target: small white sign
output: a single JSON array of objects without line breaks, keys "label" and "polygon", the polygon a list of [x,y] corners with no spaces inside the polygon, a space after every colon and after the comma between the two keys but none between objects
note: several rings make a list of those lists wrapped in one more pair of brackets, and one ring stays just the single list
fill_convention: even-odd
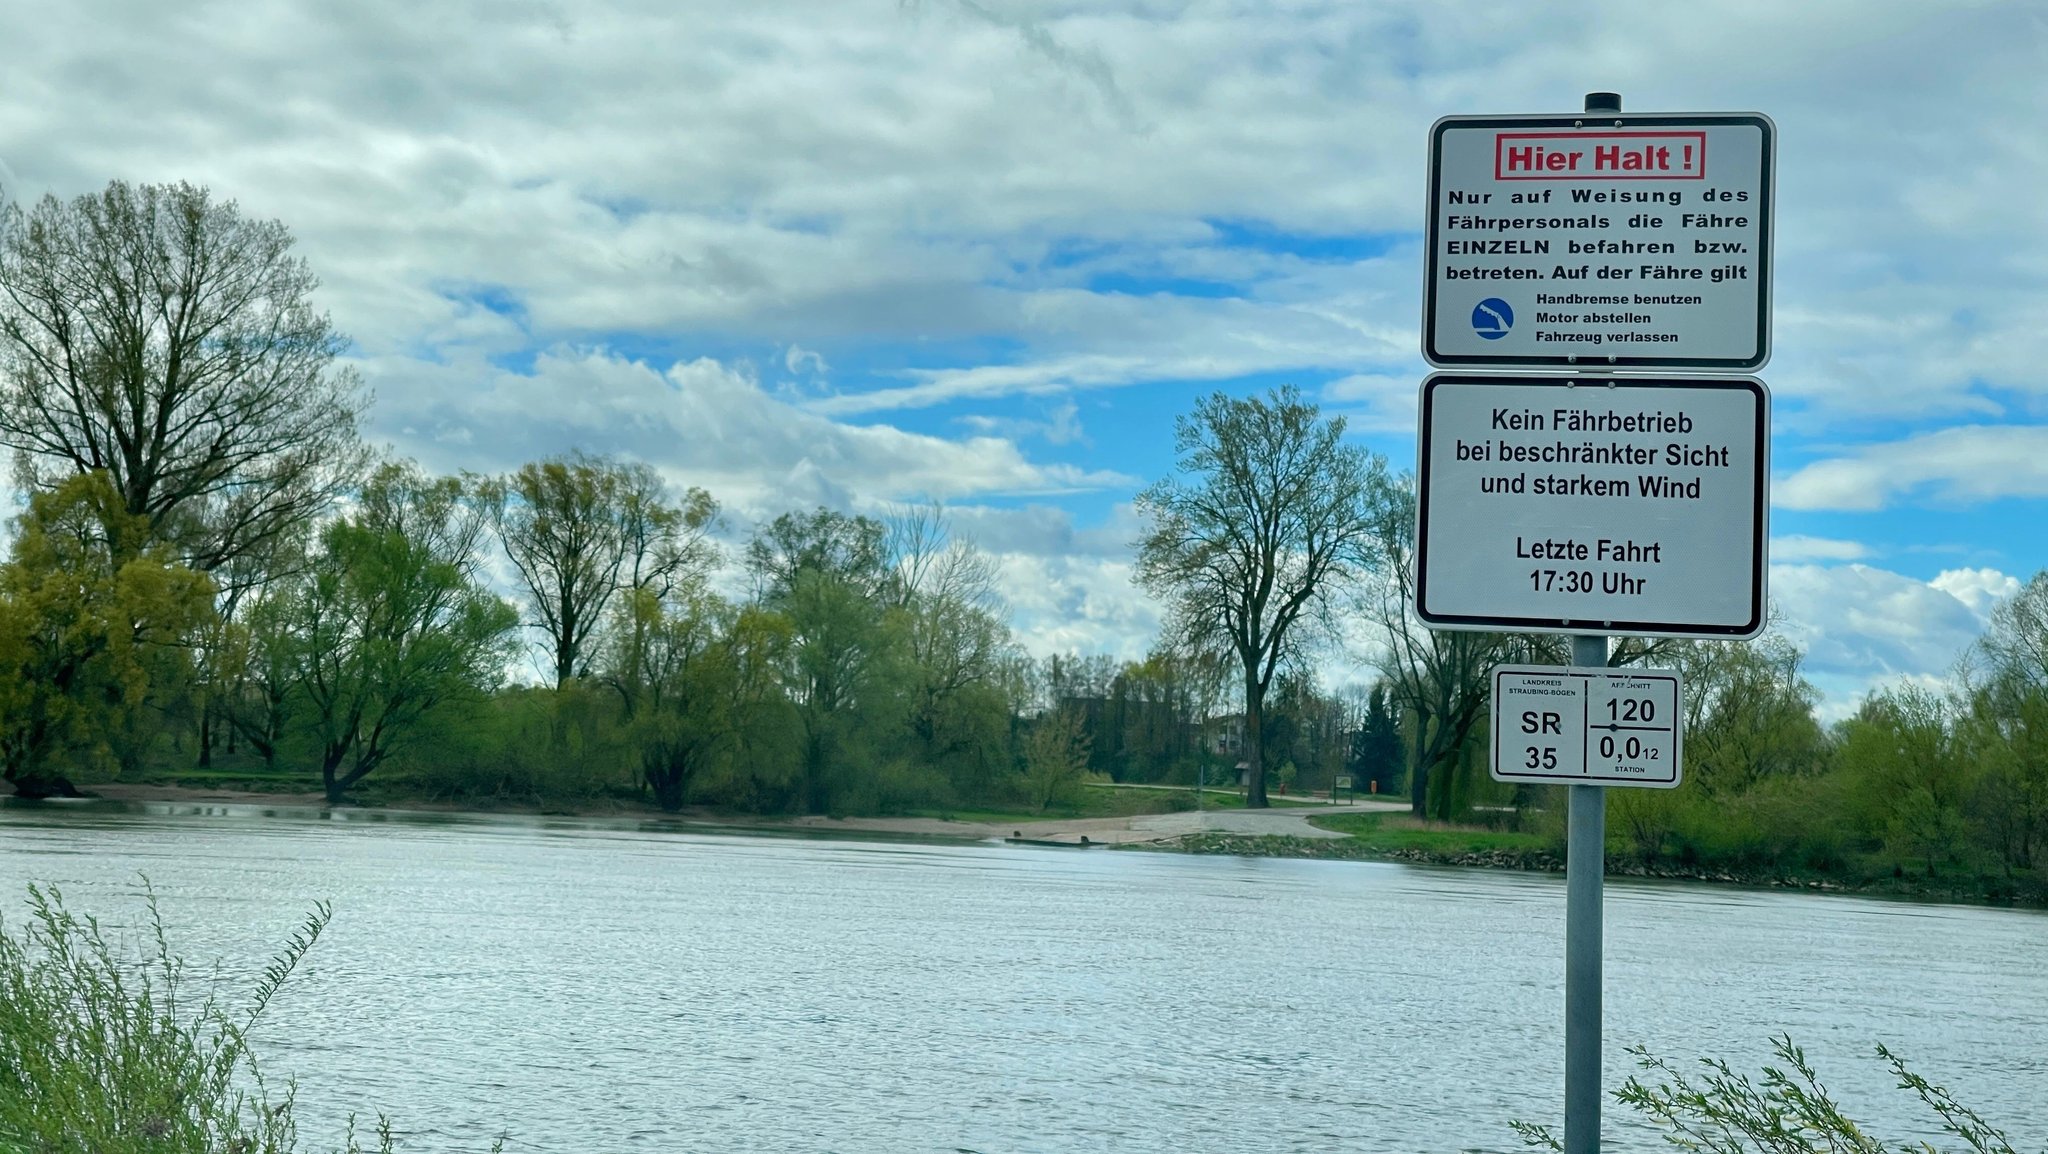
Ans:
[{"label": "small white sign", "polygon": [[1495,780],[1557,784],[1620,785],[1670,788],[1680,784],[1682,749],[1682,688],[1677,671],[1516,666],[1500,666],[1494,671],[1491,726],[1493,742],[1491,774]]},{"label": "small white sign", "polygon": [[1559,116],[1446,117],[1431,128],[1430,209],[1423,342],[1425,357],[1433,365],[1653,366],[1753,370],[1769,359],[1772,212],[1776,132],[1769,118],[1756,114],[1583,114]]},{"label": "small white sign", "polygon": [[1431,628],[1634,635],[1752,638],[1765,627],[1769,393],[1755,378],[1559,378],[1435,374],[1423,383],[1420,401],[1416,598],[1418,615]]}]

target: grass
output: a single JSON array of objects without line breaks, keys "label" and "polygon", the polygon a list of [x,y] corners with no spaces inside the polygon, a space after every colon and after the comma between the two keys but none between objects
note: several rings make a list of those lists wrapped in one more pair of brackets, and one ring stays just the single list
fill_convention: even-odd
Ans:
[{"label": "grass", "polygon": [[1539,834],[1496,830],[1483,827],[1424,822],[1402,813],[1346,813],[1313,816],[1308,820],[1319,828],[1345,833],[1365,847],[1378,852],[1419,852],[1433,855],[1458,856],[1504,852],[1540,852],[1552,848],[1547,837]]},{"label": "grass", "polygon": [[255,792],[319,792],[323,787],[318,773],[301,770],[268,770],[257,768],[206,768],[185,767],[153,769],[132,780],[147,784],[166,785],[198,789],[228,789]]},{"label": "grass", "polygon": [[[1130,788],[1113,784],[1091,783],[1084,786],[1076,803],[1040,811],[1028,808],[932,807],[910,810],[906,816],[989,824],[1021,823],[1035,821],[1139,816],[1196,810],[1195,789]],[[1208,809],[1245,809],[1244,797],[1233,791],[1204,789],[1200,807]],[[1275,796],[1268,798],[1273,808],[1323,808],[1317,803]]]}]

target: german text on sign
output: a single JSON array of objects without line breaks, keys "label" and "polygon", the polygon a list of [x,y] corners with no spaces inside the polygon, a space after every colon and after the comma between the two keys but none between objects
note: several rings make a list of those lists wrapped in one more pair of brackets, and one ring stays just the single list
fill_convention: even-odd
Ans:
[{"label": "german text on sign", "polygon": [[1768,360],[1774,128],[1768,118],[1753,114],[1587,115],[1569,117],[1446,117],[1433,128],[1424,339],[1425,356],[1435,365],[1668,366],[1750,370]]},{"label": "german text on sign", "polygon": [[1420,400],[1417,613],[1432,628],[1750,638],[1761,631],[1765,617],[1769,395],[1755,378],[1606,377],[1570,379],[1440,373],[1425,380]]}]

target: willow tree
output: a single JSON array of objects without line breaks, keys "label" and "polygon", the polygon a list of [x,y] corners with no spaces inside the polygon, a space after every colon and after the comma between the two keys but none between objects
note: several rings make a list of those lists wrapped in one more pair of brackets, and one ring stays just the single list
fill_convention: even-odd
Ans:
[{"label": "willow tree", "polygon": [[1177,471],[1139,494],[1136,507],[1150,525],[1139,543],[1138,582],[1167,605],[1169,633],[1177,647],[1192,652],[1231,651],[1242,673],[1249,806],[1267,806],[1263,757],[1263,702],[1278,670],[1332,623],[1336,596],[1381,565],[1374,530],[1389,489],[1383,458],[1343,441],[1345,422],[1340,416],[1326,419],[1291,386],[1245,400],[1214,393],[1176,421]]},{"label": "willow tree", "polygon": [[331,804],[420,733],[428,719],[460,700],[479,698],[497,687],[504,672],[518,613],[484,584],[481,569],[482,518],[454,478],[431,478],[409,463],[383,465],[365,482],[355,511],[325,526],[314,564],[298,580],[290,608],[291,681],[317,745],[326,795]]},{"label": "willow tree", "polygon": [[347,342],[312,302],[317,283],[282,222],[253,219],[191,184],[130,186],[121,181],[66,203],[47,195],[32,209],[0,208],[0,445],[14,451],[17,475],[29,488],[47,491],[74,474],[105,473],[127,518],[141,519],[149,538],[129,547],[163,544],[188,566],[220,576],[229,561],[268,549],[321,512],[340,486],[360,477],[359,416],[362,399],[356,376],[336,363]]}]

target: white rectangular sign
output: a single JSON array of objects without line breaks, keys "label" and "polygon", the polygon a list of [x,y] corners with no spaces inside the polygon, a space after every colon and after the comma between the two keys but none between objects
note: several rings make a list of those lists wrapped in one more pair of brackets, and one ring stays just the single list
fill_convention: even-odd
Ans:
[{"label": "white rectangular sign", "polygon": [[1416,598],[1417,613],[1429,628],[1748,638],[1765,625],[1769,394],[1756,378],[1550,378],[1438,373],[1423,382],[1420,401]]},{"label": "white rectangular sign", "polygon": [[1681,780],[1682,734],[1682,689],[1677,671],[1516,666],[1500,666],[1493,675],[1491,774],[1495,780],[1538,783],[1675,787]]},{"label": "white rectangular sign", "polygon": [[1768,360],[1775,127],[1762,114],[1582,114],[1560,116],[1446,117],[1431,130],[1430,210],[1423,338],[1425,358],[1434,365],[1655,366],[1754,370]]}]

